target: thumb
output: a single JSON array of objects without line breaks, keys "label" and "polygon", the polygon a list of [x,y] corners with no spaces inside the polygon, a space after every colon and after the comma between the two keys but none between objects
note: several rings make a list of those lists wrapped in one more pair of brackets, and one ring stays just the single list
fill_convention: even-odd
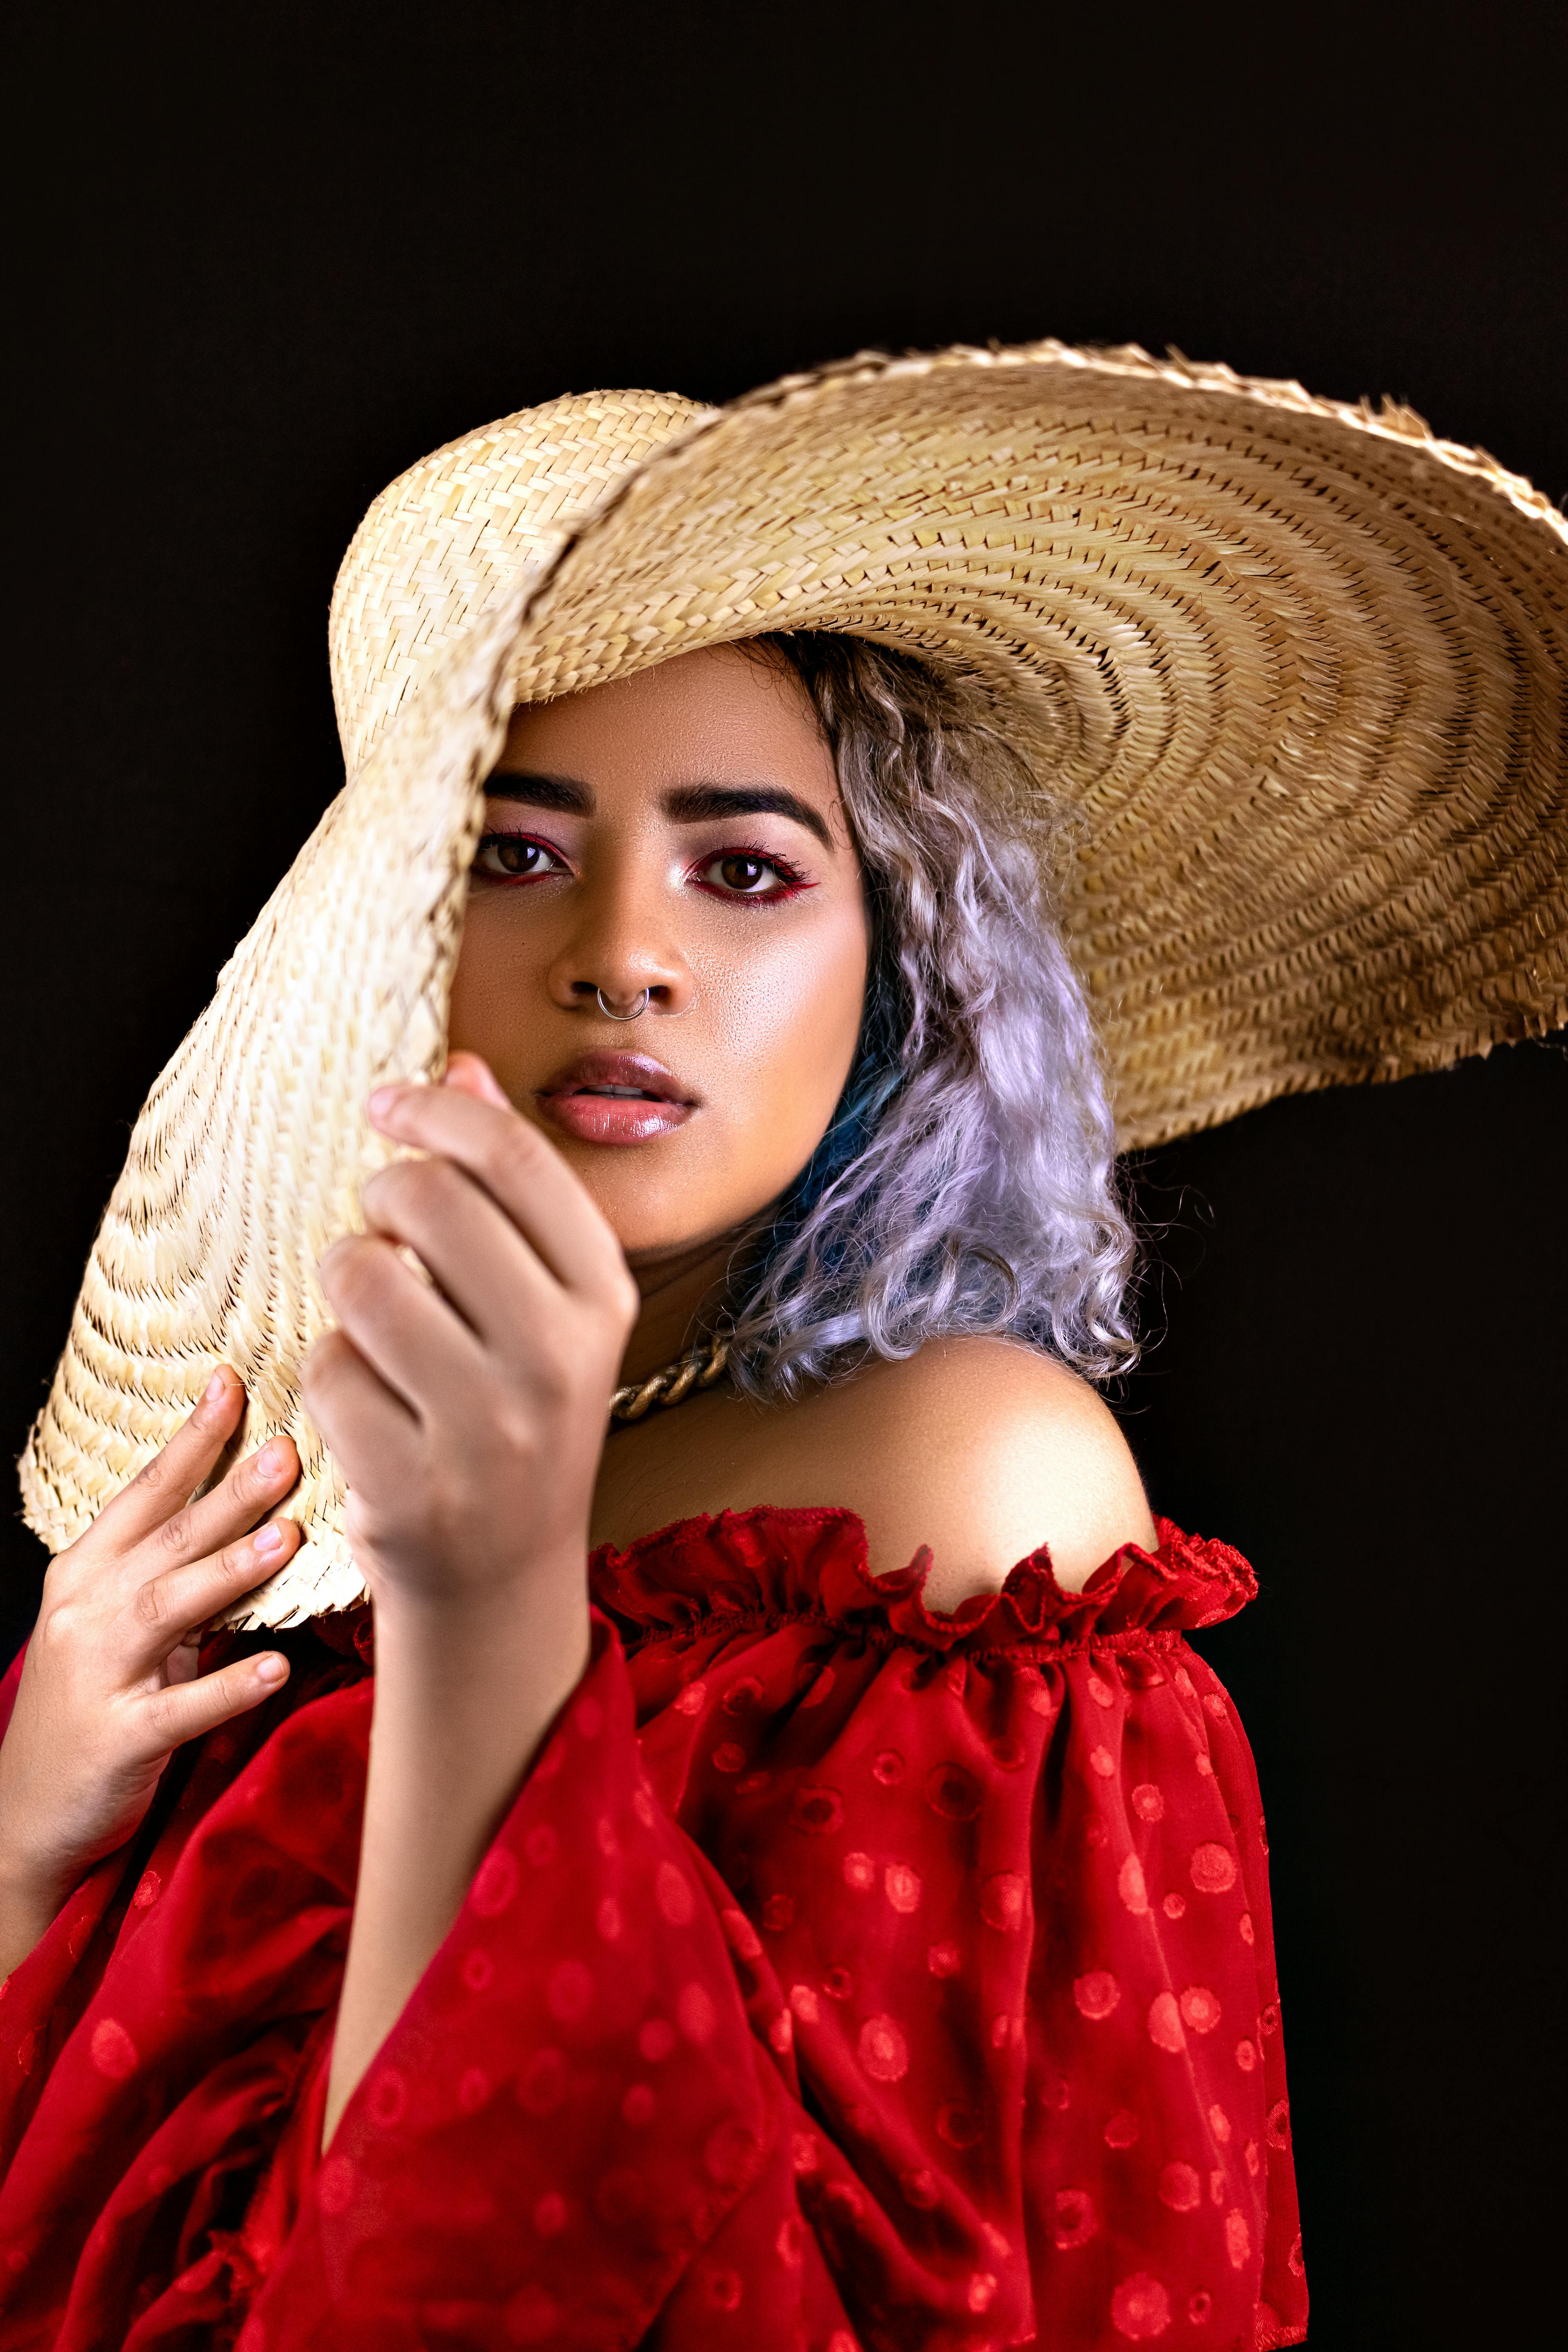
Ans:
[{"label": "thumb", "polygon": [[514,1108],[487,1063],[478,1054],[459,1049],[449,1055],[443,1084],[503,1110]]}]

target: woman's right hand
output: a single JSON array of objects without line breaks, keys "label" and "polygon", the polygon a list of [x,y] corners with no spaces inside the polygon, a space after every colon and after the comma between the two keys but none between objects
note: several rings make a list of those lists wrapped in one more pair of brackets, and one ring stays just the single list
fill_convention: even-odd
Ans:
[{"label": "woman's right hand", "polygon": [[280,1687],[289,1666],[277,1652],[240,1658],[204,1676],[196,1671],[202,1626],[281,1566],[300,1540],[292,1522],[256,1523],[285,1497],[300,1475],[292,1440],[279,1436],[235,1466],[211,1494],[191,1502],[238,1424],[245,1391],[231,1369],[220,1366],[192,1415],[163,1451],[106,1507],[85,1535],[51,1562],[0,1758],[0,1977],[32,1949],[87,1868],[135,1834],[174,1748],[245,1712]]}]

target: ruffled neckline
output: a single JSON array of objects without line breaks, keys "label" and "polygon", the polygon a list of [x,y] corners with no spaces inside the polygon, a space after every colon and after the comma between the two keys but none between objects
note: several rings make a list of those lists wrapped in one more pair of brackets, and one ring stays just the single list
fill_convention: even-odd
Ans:
[{"label": "ruffled neckline", "polygon": [[1058,1585],[1045,1545],[1016,1564],[996,1593],[972,1596],[951,1616],[929,1610],[922,1596],[932,1558],[924,1548],[903,1570],[872,1576],[863,1521],[849,1509],[759,1507],[686,1519],[641,1537],[624,1551],[601,1546],[589,1563],[593,1599],[629,1642],[707,1628],[721,1621],[813,1618],[871,1640],[909,1644],[948,1655],[1023,1648],[1049,1652],[1087,1639],[1197,1630],[1232,1616],[1256,1596],[1256,1578],[1243,1556],[1224,1543],[1185,1534],[1168,1519],[1157,1518],[1157,1549],[1126,1544],[1099,1567],[1078,1593]]}]

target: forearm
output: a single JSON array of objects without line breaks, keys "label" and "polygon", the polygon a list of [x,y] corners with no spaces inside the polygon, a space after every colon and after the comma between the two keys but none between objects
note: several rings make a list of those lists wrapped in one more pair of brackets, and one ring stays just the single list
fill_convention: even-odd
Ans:
[{"label": "forearm", "polygon": [[9,1976],[37,1947],[58,1913],[66,1891],[20,1874],[12,1874],[0,1868],[0,1980]]},{"label": "forearm", "polygon": [[390,1595],[376,1614],[376,1688],[359,1877],[331,2069],[322,2143],[330,2141],[344,2106],[457,1916],[476,1869],[513,1801],[544,1732],[586,1666],[590,1646],[584,1561],[574,1560],[531,1576],[528,1591],[437,1607]]},{"label": "forearm", "polygon": [[0,1980],[9,1976],[38,1945],[96,1854],[93,1851],[61,1854],[58,1837],[52,1846],[39,1829],[47,1830],[57,1812],[47,1763],[40,1774],[37,1759],[59,1748],[58,1727],[39,1721],[20,1694],[11,1725],[0,1747]]}]

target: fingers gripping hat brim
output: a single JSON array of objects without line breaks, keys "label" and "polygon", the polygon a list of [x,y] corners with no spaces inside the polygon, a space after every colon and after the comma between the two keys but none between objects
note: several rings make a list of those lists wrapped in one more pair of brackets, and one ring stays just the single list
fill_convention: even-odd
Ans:
[{"label": "fingers gripping hat brim", "polygon": [[1432,1067],[1568,1018],[1564,866],[1568,864],[1568,530],[1544,499],[1484,455],[1435,440],[1408,411],[1352,409],[1219,369],[1053,345],[856,362],[788,381],[714,413],[660,394],[598,394],[502,420],[427,458],[377,499],[346,558],[332,604],[333,683],[353,780],[221,980],[216,999],[149,1100],[91,1263],[65,1360],[23,1468],[30,1522],[55,1545],[69,1539],[165,1435],[220,1352],[253,1383],[247,1435],[289,1427],[306,1451],[305,1551],[249,1605],[268,1623],[357,1597],[334,1475],[299,1408],[298,1365],[324,1318],[312,1271],[321,1246],[353,1221],[355,1183],[376,1160],[362,1102],[378,1077],[437,1072],[482,780],[510,706],[603,684],[685,651],[782,628],[845,629],[945,662],[981,682],[1045,783],[1081,814],[1058,898],[1103,1035],[1124,1143],[1150,1144],[1296,1089]]}]

